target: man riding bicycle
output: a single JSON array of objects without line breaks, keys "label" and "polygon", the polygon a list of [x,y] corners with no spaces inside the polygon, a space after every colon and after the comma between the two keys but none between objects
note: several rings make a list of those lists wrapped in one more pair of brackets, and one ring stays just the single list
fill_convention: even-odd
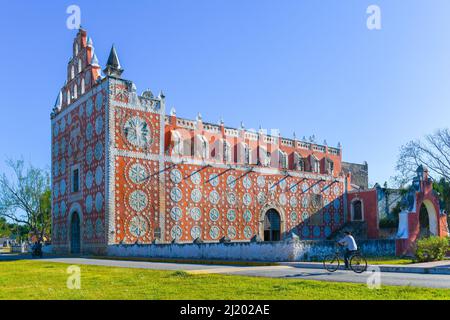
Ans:
[{"label": "man riding bicycle", "polygon": [[349,260],[350,258],[358,249],[356,242],[350,231],[344,231],[345,237],[339,241],[338,242],[339,245],[344,247],[345,249],[344,257],[345,267],[347,269],[349,269]]}]

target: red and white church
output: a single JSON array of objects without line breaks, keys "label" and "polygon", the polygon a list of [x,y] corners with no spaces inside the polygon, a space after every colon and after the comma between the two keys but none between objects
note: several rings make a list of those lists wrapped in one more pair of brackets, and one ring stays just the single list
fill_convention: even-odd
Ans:
[{"label": "red and white church", "polygon": [[[215,124],[204,122],[200,115],[194,120],[177,117],[175,110],[166,113],[165,96],[161,93],[157,96],[148,90],[139,95],[134,83],[122,77],[123,70],[114,46],[104,68],[100,67],[91,37],[81,28],[73,42],[72,57],[67,67],[67,79],[59,94],[51,115],[52,137],[52,245],[55,252],[78,254],[105,254],[109,246],[122,245],[153,245],[252,242],[277,242],[293,236],[308,240],[321,240],[330,238],[356,223],[365,224],[367,239],[377,239],[379,235],[377,190],[355,182],[357,173],[350,168],[363,166],[342,162],[342,148],[318,144],[312,140],[283,138],[277,133],[247,130],[243,125],[239,128],[229,128],[222,122]],[[399,253],[407,251],[418,236],[418,208],[424,203],[429,213],[431,233],[442,236],[447,234],[445,215],[441,213],[437,198],[432,191],[425,169],[418,173],[418,184],[413,195],[414,205],[402,212],[397,242]]]}]

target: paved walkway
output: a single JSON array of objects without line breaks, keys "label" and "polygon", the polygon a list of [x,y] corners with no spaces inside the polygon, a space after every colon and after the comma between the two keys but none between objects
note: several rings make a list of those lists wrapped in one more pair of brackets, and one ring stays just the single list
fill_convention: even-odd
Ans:
[{"label": "paved walkway", "polygon": [[[273,266],[243,266],[170,263],[138,261],[113,260],[81,258],[54,257],[41,259],[40,261],[62,263],[76,265],[94,265],[112,267],[134,268],[156,270],[184,271],[194,274],[221,274],[292,279],[303,279],[338,282],[366,283],[373,274],[368,272],[361,274],[357,274],[351,271],[339,270],[334,273],[330,273],[324,270],[321,263],[300,263],[288,262]],[[443,270],[449,270],[450,261],[444,261],[424,265],[424,264],[401,266],[379,266],[381,270],[380,279],[382,285],[410,286],[440,288],[450,288],[450,274],[434,274],[418,273],[422,270],[434,268],[440,268]],[[5,255],[0,255],[0,261],[5,261],[29,259],[29,256]],[[395,268],[395,272],[389,271],[388,268]]]}]

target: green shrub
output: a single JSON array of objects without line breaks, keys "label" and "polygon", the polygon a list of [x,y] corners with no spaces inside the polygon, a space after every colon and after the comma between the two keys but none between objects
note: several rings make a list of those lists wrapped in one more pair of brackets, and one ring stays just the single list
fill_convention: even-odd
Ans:
[{"label": "green shrub", "polygon": [[379,222],[379,228],[383,229],[387,228],[385,229],[393,228],[397,228],[399,223],[398,219],[392,218],[381,218]]},{"label": "green shrub", "polygon": [[417,241],[415,255],[419,262],[427,262],[432,261],[443,260],[446,254],[449,249],[449,242],[448,238],[442,238],[435,236],[424,238]]}]

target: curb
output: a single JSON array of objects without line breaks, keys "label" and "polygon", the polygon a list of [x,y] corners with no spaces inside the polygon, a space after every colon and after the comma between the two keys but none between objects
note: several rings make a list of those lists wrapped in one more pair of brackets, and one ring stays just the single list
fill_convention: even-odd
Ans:
[{"label": "curb", "polygon": [[[402,273],[428,274],[450,275],[450,268],[436,267],[431,267],[425,268],[427,267],[399,266],[373,265],[368,265],[368,267],[378,267],[381,272]],[[323,269],[323,265],[318,263],[317,264],[301,263],[280,263],[280,265],[287,265],[292,267],[312,269]],[[345,267],[343,265],[339,265],[339,270],[345,270]]]}]

